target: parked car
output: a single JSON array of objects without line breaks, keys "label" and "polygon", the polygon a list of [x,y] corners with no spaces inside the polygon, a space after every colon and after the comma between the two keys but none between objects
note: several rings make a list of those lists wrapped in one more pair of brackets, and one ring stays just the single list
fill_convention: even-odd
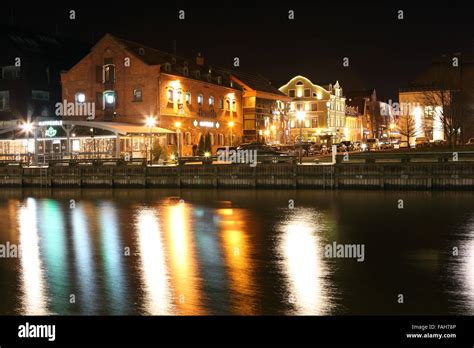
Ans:
[{"label": "parked car", "polygon": [[366,140],[367,149],[368,151],[375,150],[379,150],[380,146],[379,139],[375,138],[370,138]]},{"label": "parked car", "polygon": [[[436,140],[432,142],[431,145],[436,147],[441,146],[445,146],[447,145],[447,141],[445,140]],[[473,143],[474,145],[474,142]]]},{"label": "parked car", "polygon": [[391,141],[387,139],[386,139],[379,141],[379,149],[385,150],[394,148],[393,147],[393,145]]},{"label": "parked car", "polygon": [[474,138],[470,138],[467,142],[466,145],[474,145]]},{"label": "parked car", "polygon": [[416,148],[425,147],[429,147],[430,145],[429,139],[426,137],[416,137],[415,140],[415,146]]},{"label": "parked car", "polygon": [[250,150],[256,151],[257,158],[257,162],[265,163],[269,162],[273,163],[288,162],[294,162],[296,158],[295,157],[284,152],[275,150],[274,148],[268,145],[261,143],[255,143],[243,144],[238,147],[237,146],[237,150]]},{"label": "parked car", "polygon": [[337,145],[338,152],[349,152],[354,150],[354,146],[352,142],[350,141],[343,141],[338,144]]}]

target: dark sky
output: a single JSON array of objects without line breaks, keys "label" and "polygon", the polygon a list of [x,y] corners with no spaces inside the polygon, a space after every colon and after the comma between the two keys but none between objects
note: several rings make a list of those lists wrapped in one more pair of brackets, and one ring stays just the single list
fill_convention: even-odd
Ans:
[{"label": "dark sky", "polygon": [[[124,6],[119,2],[106,2],[110,6],[84,8],[73,5],[60,7],[53,6],[32,8],[25,5],[11,10],[4,7],[0,13],[0,21],[26,30],[55,33],[90,43],[94,42],[106,32],[164,50],[172,52],[175,39],[178,55],[192,56],[201,51],[208,64],[230,68],[234,57],[240,57],[240,69],[249,72],[257,72],[272,80],[278,87],[297,74],[305,75],[317,84],[326,84],[339,80],[345,92],[357,89],[376,88],[381,100],[396,99],[398,88],[406,86],[429,64],[433,55],[463,51],[472,53],[474,34],[472,13],[465,1],[454,1],[450,0],[441,5],[437,2],[399,1],[315,1],[307,5],[292,1],[284,6],[269,2],[267,7],[262,3],[256,7],[238,8],[239,2],[224,2],[229,6],[221,8],[199,8],[167,2],[173,6],[167,8],[151,7],[143,2],[132,2]],[[186,20],[178,20],[178,9],[186,10]],[[76,10],[76,20],[69,20],[69,9]],[[288,10],[295,10],[295,20],[288,20]],[[404,20],[397,20],[397,10],[404,10]],[[345,69],[342,65],[343,57],[348,57],[350,66]]]}]

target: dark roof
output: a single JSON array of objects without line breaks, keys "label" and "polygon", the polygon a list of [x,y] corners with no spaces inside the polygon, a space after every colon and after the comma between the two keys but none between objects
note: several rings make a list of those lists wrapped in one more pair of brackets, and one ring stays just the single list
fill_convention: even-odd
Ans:
[{"label": "dark roof", "polygon": [[172,73],[178,73],[182,76],[182,66],[187,65],[190,72],[198,70],[204,75],[209,73],[210,69],[213,75],[216,74],[222,76],[224,81],[223,85],[228,85],[228,81],[232,75],[253,89],[264,92],[281,95],[286,95],[273,86],[268,79],[258,74],[251,74],[244,72],[227,69],[219,67],[214,67],[207,65],[198,65],[195,60],[195,58],[191,59],[186,58],[170,53],[153,48],[131,41],[119,38],[108,34],[124,46],[127,50],[131,51],[135,54],[147,64],[152,65],[160,65],[174,60],[175,63],[172,64]]},{"label": "dark roof", "polygon": [[366,90],[361,90],[351,91],[347,93],[346,92],[346,97],[349,98],[371,98],[373,94],[377,94],[376,93],[375,89],[364,89]]},{"label": "dark roof", "polygon": [[230,74],[234,76],[248,86],[253,89],[258,91],[270,93],[279,95],[286,96],[286,94],[282,92],[276,87],[271,84],[271,81],[259,74],[251,74],[241,71],[227,70]]}]

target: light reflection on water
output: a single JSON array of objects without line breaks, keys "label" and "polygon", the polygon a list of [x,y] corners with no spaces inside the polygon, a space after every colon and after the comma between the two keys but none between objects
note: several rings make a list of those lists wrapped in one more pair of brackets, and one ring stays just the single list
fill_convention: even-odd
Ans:
[{"label": "light reflection on water", "polygon": [[[22,197],[21,192],[9,198],[0,198],[0,242],[21,243],[22,259],[0,259],[0,314],[103,314],[192,315],[226,314],[241,315],[276,314],[299,315],[354,314],[473,314],[474,307],[474,213],[468,197],[453,194],[451,200],[412,194],[404,198],[417,209],[402,212],[391,208],[400,195],[396,193],[335,193],[282,191],[217,193],[213,191],[173,192],[162,190],[132,190],[126,194],[106,197],[74,191],[70,195],[76,195],[76,207],[70,208],[70,197]],[[324,255],[324,245],[333,241],[366,244],[366,261],[326,259]],[[414,305],[400,307],[386,299],[401,288],[412,297]],[[295,199],[301,207],[287,208],[288,199]],[[459,258],[453,258],[450,254],[453,246],[459,246]]]}]

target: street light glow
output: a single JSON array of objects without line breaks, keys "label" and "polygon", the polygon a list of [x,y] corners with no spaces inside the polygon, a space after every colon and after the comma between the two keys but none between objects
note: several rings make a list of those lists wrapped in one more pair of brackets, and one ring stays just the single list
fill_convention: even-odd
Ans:
[{"label": "street light glow", "polygon": [[33,127],[32,123],[28,122],[26,122],[22,124],[22,127],[24,131],[28,133],[32,131]]},{"label": "street light glow", "polygon": [[307,114],[303,111],[298,111],[296,114],[296,118],[301,121],[305,119],[306,115]]},{"label": "street light glow", "polygon": [[229,127],[233,127],[235,125],[233,121],[231,121],[228,123]]},{"label": "street light glow", "polygon": [[150,116],[148,117],[147,118],[145,122],[147,127],[151,127],[150,128],[155,126],[156,121],[154,117]]},{"label": "street light glow", "polygon": [[181,122],[180,121],[176,121],[175,123],[175,127],[178,128],[182,127],[181,126]]}]

